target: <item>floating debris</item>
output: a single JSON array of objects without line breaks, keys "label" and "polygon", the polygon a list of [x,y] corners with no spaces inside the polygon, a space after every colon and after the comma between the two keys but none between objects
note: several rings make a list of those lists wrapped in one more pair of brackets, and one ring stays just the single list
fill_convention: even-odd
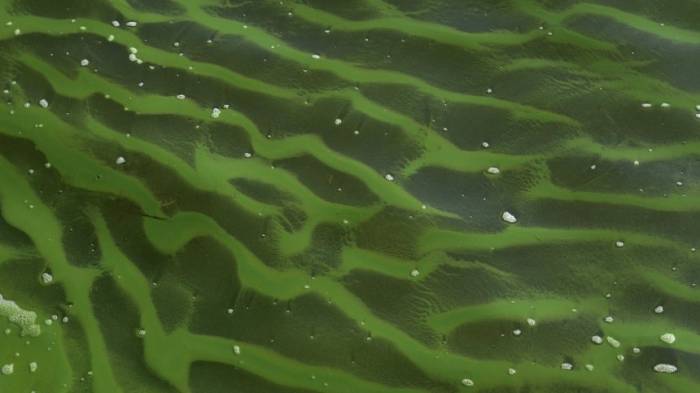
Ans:
[{"label": "floating debris", "polygon": [[594,369],[594,366],[591,364],[587,364],[584,366],[586,370],[591,371],[595,370]]},{"label": "floating debris", "polygon": [[465,378],[461,380],[462,385],[469,387],[475,386],[474,385],[474,381],[468,378]]},{"label": "floating debris", "polygon": [[178,94],[176,97],[177,99],[182,100],[186,99],[186,96],[183,94]]},{"label": "floating debris", "polygon": [[614,322],[614,318],[611,316],[606,316],[604,319],[605,322],[608,323],[612,323]]},{"label": "floating debris", "polygon": [[394,176],[390,174],[387,174],[384,176],[386,180],[390,181],[394,181],[395,180]]},{"label": "floating debris", "polygon": [[488,142],[485,141],[481,143],[481,146],[484,148],[488,148],[490,146]]},{"label": "floating debris", "polygon": [[487,170],[488,173],[493,174],[499,174],[500,172],[499,168],[495,167],[489,167]]},{"label": "floating debris", "polygon": [[39,102],[40,106],[44,108],[48,108],[49,104],[47,100],[45,99],[41,99]]},{"label": "floating debris", "polygon": [[670,333],[665,333],[660,336],[660,340],[665,343],[669,344],[673,344],[676,340],[676,338],[674,334]]},{"label": "floating debris", "polygon": [[342,124],[342,119],[338,118],[337,117],[334,121],[334,123],[337,127],[338,126]]},{"label": "floating debris", "polygon": [[130,27],[134,27],[137,26],[137,22],[133,21],[128,21],[127,23],[126,21],[126,26]]},{"label": "floating debris", "polygon": [[512,332],[513,335],[516,336],[520,336],[522,334],[522,330],[520,329],[514,329]]},{"label": "floating debris", "polygon": [[513,368],[509,368],[508,370],[508,374],[510,375],[514,375],[518,372]]},{"label": "floating debris", "polygon": [[569,371],[573,369],[573,365],[571,363],[565,362],[561,364],[561,369],[564,370]]},{"label": "floating debris", "polygon": [[220,117],[221,111],[219,108],[215,107],[212,110],[211,117],[215,119]]},{"label": "floating debris", "polygon": [[527,320],[526,320],[528,325],[531,326],[531,327],[536,325],[536,321],[532,318],[527,318]]},{"label": "floating debris", "polygon": [[320,59],[320,55],[316,54],[312,54],[311,58],[312,56],[312,58],[317,60]]},{"label": "floating debris", "polygon": [[239,355],[240,355],[241,351],[240,346],[238,345],[233,345],[233,348],[234,354]]},{"label": "floating debris", "polygon": [[37,316],[35,312],[23,310],[13,301],[4,299],[0,294],[0,316],[6,316],[10,322],[15,324],[21,328],[21,336],[30,336],[35,337],[40,335],[41,331],[40,326],[36,322]]},{"label": "floating debris", "polygon": [[90,63],[88,59],[83,59],[80,61],[80,65],[86,67],[84,66],[88,66]]},{"label": "floating debris", "polygon": [[49,284],[53,282],[53,276],[49,273],[45,272],[41,274],[41,276],[42,282],[45,284]]},{"label": "floating debris", "polygon": [[121,25],[119,21],[115,20],[114,20],[111,22],[112,26],[116,27],[120,27],[120,25]]},{"label": "floating debris", "polygon": [[420,273],[417,269],[413,269],[410,274],[413,277],[417,277],[421,274]]},{"label": "floating debris", "polygon": [[641,104],[642,108],[651,108],[653,105],[650,103],[643,103]]},{"label": "floating debris", "polygon": [[599,345],[603,343],[603,338],[597,335],[595,335],[591,337],[591,341],[594,343]]},{"label": "floating debris", "polygon": [[36,372],[38,368],[38,366],[37,362],[30,362],[29,365],[29,371],[32,373]]},{"label": "floating debris", "polygon": [[674,373],[678,370],[676,366],[669,364],[659,363],[661,364],[656,364],[653,368],[655,372],[662,373]]},{"label": "floating debris", "polygon": [[615,245],[617,248],[621,248],[625,245],[623,241],[617,241],[616,240]]},{"label": "floating debris", "polygon": [[511,213],[507,211],[506,211],[502,213],[502,220],[509,223],[515,223],[517,222],[517,218]]},{"label": "floating debris", "polygon": [[662,314],[664,311],[664,307],[660,305],[654,308],[654,313],[658,314]]},{"label": "floating debris", "polygon": [[116,158],[115,163],[118,165],[122,165],[126,163],[126,159],[122,156],[120,156]]},{"label": "floating debris", "polygon": [[607,342],[614,348],[619,348],[621,345],[620,341],[619,341],[614,338],[610,336],[606,337]]}]

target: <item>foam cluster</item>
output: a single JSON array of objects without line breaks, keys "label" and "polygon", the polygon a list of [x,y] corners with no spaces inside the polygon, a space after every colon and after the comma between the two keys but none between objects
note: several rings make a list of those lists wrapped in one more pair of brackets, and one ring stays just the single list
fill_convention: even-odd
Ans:
[{"label": "foam cluster", "polygon": [[21,336],[30,336],[34,337],[39,336],[41,332],[41,328],[36,322],[37,317],[36,312],[24,310],[17,305],[14,301],[4,299],[0,294],[0,316],[7,317],[9,321],[17,325],[21,328]]}]

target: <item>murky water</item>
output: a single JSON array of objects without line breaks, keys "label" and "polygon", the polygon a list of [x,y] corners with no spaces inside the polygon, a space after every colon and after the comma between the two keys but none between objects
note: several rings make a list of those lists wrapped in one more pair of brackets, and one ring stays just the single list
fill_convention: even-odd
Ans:
[{"label": "murky water", "polygon": [[0,392],[19,393],[429,392],[692,393],[700,390],[700,255],[700,117],[700,4],[694,0],[289,0],[1,0],[0,17],[0,251]]}]

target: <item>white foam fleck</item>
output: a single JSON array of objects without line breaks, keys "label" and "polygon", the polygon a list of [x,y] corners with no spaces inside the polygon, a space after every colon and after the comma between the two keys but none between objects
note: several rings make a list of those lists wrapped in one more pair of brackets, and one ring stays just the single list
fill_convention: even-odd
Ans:
[{"label": "white foam fleck", "polygon": [[49,284],[53,282],[53,276],[50,274],[46,272],[43,272],[41,276],[42,282],[45,284]]},{"label": "white foam fleck", "polygon": [[387,181],[393,181],[395,180],[394,176],[390,174],[387,174],[384,176]]},{"label": "white foam fleck", "polygon": [[665,333],[660,336],[660,340],[665,343],[669,344],[673,344],[676,340],[676,338],[674,334],[670,333]]},{"label": "white foam fleck", "polygon": [[484,148],[488,148],[490,146],[488,142],[485,141],[481,143],[481,146]]},{"label": "white foam fleck", "polygon": [[521,329],[514,329],[512,333],[515,336],[520,336],[522,333]]},{"label": "white foam fleck", "polygon": [[187,97],[183,94],[179,94],[175,97],[180,100],[183,100]]},{"label": "white foam fleck", "polygon": [[44,108],[46,108],[50,105],[49,104],[47,100],[42,98],[39,102],[40,106]]},{"label": "white foam fleck", "polygon": [[120,156],[116,158],[115,163],[118,165],[122,165],[126,163],[126,159],[122,156]]},{"label": "white foam fleck", "polygon": [[410,274],[413,277],[417,277],[421,274],[420,273],[417,269],[413,269]]},{"label": "white foam fleck", "polygon": [[320,55],[316,54],[312,54],[311,58],[312,56],[312,58],[318,60],[316,59],[320,59]]},{"label": "white foam fleck", "polygon": [[31,373],[32,373],[36,372],[38,368],[38,364],[35,362],[30,362],[29,365],[29,369]]},{"label": "white foam fleck", "polygon": [[127,23],[126,21],[126,26],[131,27],[135,27],[137,24],[137,22],[133,21],[128,21]]},{"label": "white foam fleck", "polygon": [[114,20],[111,22],[112,26],[116,27],[120,27],[120,22],[116,20]]},{"label": "white foam fleck", "polygon": [[611,316],[606,316],[604,319],[605,322],[608,323],[612,323],[614,322],[614,318]]},{"label": "white foam fleck", "polygon": [[511,213],[507,211],[506,211],[502,213],[502,220],[509,223],[515,223],[517,222],[517,218]]},{"label": "white foam fleck", "polygon": [[509,368],[508,370],[508,374],[510,375],[514,375],[518,372],[513,368]]},{"label": "white foam fleck", "polygon": [[565,362],[561,364],[561,369],[564,370],[569,371],[573,369],[573,365],[571,363]]},{"label": "white foam fleck", "polygon": [[585,366],[586,370],[591,371],[595,370],[594,369],[594,366],[591,364],[586,364]]},{"label": "white foam fleck", "polygon": [[619,248],[625,247],[624,246],[624,242],[619,240],[615,242],[615,246]]},{"label": "white foam fleck", "polygon": [[623,356],[625,355],[619,354],[616,356],[619,361],[624,361],[625,357]]},{"label": "white foam fleck", "polygon": [[654,313],[659,314],[663,313],[664,311],[664,307],[660,305],[654,308]]},{"label": "white foam fleck", "polygon": [[239,345],[233,345],[233,350],[236,355],[240,355],[241,351],[241,349]]},{"label": "white foam fleck", "polygon": [[527,320],[526,320],[528,325],[530,326],[534,326],[536,325],[536,321],[532,318],[527,318]]},{"label": "white foam fleck", "polygon": [[465,378],[461,380],[462,385],[469,387],[475,386],[474,385],[474,381],[468,378]]},{"label": "white foam fleck", "polygon": [[10,364],[4,364],[0,370],[1,371],[3,375],[10,375],[14,373],[14,364],[10,363]]},{"label": "white foam fleck", "polygon": [[489,167],[487,170],[488,173],[493,174],[498,174],[500,173],[500,169],[496,167]]},{"label": "white foam fleck", "polygon": [[657,372],[660,373],[674,373],[678,370],[676,366],[670,364],[666,364],[660,363],[661,364],[656,364],[653,369]]},{"label": "white foam fleck", "polygon": [[334,121],[334,123],[337,127],[338,126],[342,124],[342,119],[338,118],[337,117]]},{"label": "white foam fleck", "polygon": [[88,66],[90,62],[89,61],[88,59],[82,59],[80,62],[81,66]]},{"label": "white foam fleck", "polygon": [[218,119],[221,113],[221,110],[218,108],[214,107],[212,110],[211,117],[216,119],[217,117]]},{"label": "white foam fleck", "polygon": [[591,337],[591,341],[594,343],[599,345],[603,343],[603,341],[602,337],[598,336],[599,335],[595,335]]},{"label": "white foam fleck", "polygon": [[647,102],[641,104],[642,108],[651,108],[652,106],[652,104],[650,103],[645,103]]}]

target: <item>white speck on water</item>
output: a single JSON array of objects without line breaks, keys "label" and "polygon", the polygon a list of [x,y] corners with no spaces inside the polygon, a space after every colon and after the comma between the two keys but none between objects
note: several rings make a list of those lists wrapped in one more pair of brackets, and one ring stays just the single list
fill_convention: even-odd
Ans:
[{"label": "white speck on water", "polygon": [[410,274],[413,277],[417,277],[421,274],[420,273],[417,269],[413,269]]},{"label": "white speck on water", "polygon": [[490,88],[487,89],[487,94],[490,94],[494,91]]},{"label": "white speck on water", "polygon": [[337,127],[338,126],[342,124],[342,119],[338,118],[337,117],[334,121],[334,123]]},{"label": "white speck on water", "polygon": [[461,380],[462,385],[469,387],[475,386],[474,385],[474,381],[468,378],[465,378]]},{"label": "white speck on water", "polygon": [[605,322],[608,323],[612,323],[614,322],[614,318],[611,316],[606,316],[604,319]]},{"label": "white speck on water", "polygon": [[641,349],[637,347],[633,347],[632,351],[633,351],[634,354],[639,354],[641,351]]},{"label": "white speck on water", "polygon": [[670,333],[665,333],[660,336],[660,340],[665,343],[669,344],[673,344],[676,340],[676,338],[674,334]]},{"label": "white speck on water", "polygon": [[640,163],[638,160],[634,160],[633,164],[635,165],[633,166],[639,166],[640,164]]},{"label": "white speck on water", "polygon": [[138,53],[138,49],[134,47],[130,47],[129,50],[129,52],[133,54],[137,54]]},{"label": "white speck on water", "polygon": [[522,332],[520,329],[514,329],[512,332],[513,335],[515,336],[519,336],[523,333]]},{"label": "white speck on water", "polygon": [[175,97],[180,100],[183,100],[187,97],[183,94],[179,94]]},{"label": "white speck on water", "polygon": [[212,109],[211,117],[216,119],[217,117],[218,119],[221,113],[221,111],[220,109],[215,107],[215,108]]},{"label": "white speck on water", "polygon": [[609,336],[607,337],[606,338],[607,342],[613,347],[615,348],[619,348],[621,345],[621,343],[617,340],[614,338],[610,336]]},{"label": "white speck on water", "polygon": [[481,143],[481,146],[484,148],[488,148],[490,146],[488,142],[485,141]]},{"label": "white speck on water", "polygon": [[615,245],[617,248],[621,248],[624,247],[624,242],[622,241],[617,241],[616,240]]},{"label": "white speck on water", "polygon": [[137,22],[133,21],[128,21],[127,23],[126,21],[126,26],[130,27],[134,27],[137,26]]},{"label": "white speck on water", "polygon": [[591,339],[592,342],[599,345],[603,343],[603,338],[597,335],[593,335]]},{"label": "white speck on water", "polygon": [[252,157],[252,153],[248,152],[245,152],[244,155],[245,158],[250,158]]},{"label": "white speck on water", "polygon": [[489,167],[487,170],[488,173],[493,174],[498,174],[500,173],[500,169],[496,167]]},{"label": "white speck on water", "polygon": [[625,357],[623,356],[625,355],[619,354],[618,353],[617,358],[620,361],[624,361]]},{"label": "white speck on water", "polygon": [[647,102],[641,104],[642,108],[651,108],[652,106],[652,104],[650,103],[645,103]]},{"label": "white speck on water", "polygon": [[670,104],[666,102],[662,102],[664,103],[661,103],[661,107],[664,108],[669,108],[670,106]]},{"label": "white speck on water", "polygon": [[30,362],[29,365],[29,371],[32,373],[36,372],[38,368],[38,364],[35,362]]},{"label": "white speck on water", "polygon": [[118,165],[122,165],[126,163],[126,159],[122,156],[120,156],[116,158],[115,163]]},{"label": "white speck on water", "polygon": [[15,35],[19,35],[21,34],[21,30],[18,28],[16,29],[15,29],[14,33]]},{"label": "white speck on water", "polygon": [[662,314],[664,311],[664,307],[660,305],[654,308],[654,313],[658,314]]},{"label": "white speck on water", "polygon": [[526,320],[528,325],[531,326],[531,327],[536,325],[536,321],[532,318],[527,318],[527,320]]},{"label": "white speck on water", "polygon": [[138,329],[136,333],[138,337],[142,338],[146,336],[146,330],[144,329]]},{"label": "white speck on water", "polygon": [[394,181],[395,179],[393,175],[391,174],[387,174],[384,176],[387,181]]},{"label": "white speck on water", "polygon": [[120,27],[120,25],[121,25],[119,21],[115,20],[114,20],[111,22],[112,26],[116,27]]},{"label": "white speck on water", "polygon": [[511,213],[507,211],[506,211],[502,213],[502,220],[509,223],[515,223],[517,222],[517,218]]},{"label": "white speck on water", "polygon": [[591,170],[595,170],[597,168],[596,164],[592,164],[590,167]]},{"label": "white speck on water", "polygon": [[41,99],[39,102],[40,106],[44,108],[47,108],[49,105],[48,101],[45,99]]},{"label": "white speck on water", "polygon": [[234,345],[233,348],[233,350],[236,355],[240,355],[241,351],[240,346],[238,345]]},{"label": "white speck on water", "polygon": [[130,53],[128,57],[131,62],[137,62],[138,60],[137,56],[133,53]]},{"label": "white speck on water", "polygon": [[573,365],[570,363],[565,362],[561,364],[561,369],[564,370],[569,371],[573,369]]},{"label": "white speck on water", "polygon": [[312,56],[312,58],[317,60],[320,59],[320,55],[316,54],[312,54],[311,58]]},{"label": "white speck on water", "polygon": [[508,374],[510,375],[514,375],[518,372],[513,368],[509,368],[508,370]]},{"label": "white speck on water", "polygon": [[90,62],[89,61],[88,59],[83,59],[80,61],[80,65],[83,66],[88,66]]},{"label": "white speck on water", "polygon": [[594,369],[594,366],[591,364],[586,364],[585,366],[586,370],[591,371],[595,370]]},{"label": "white speck on water", "polygon": [[42,282],[45,284],[49,284],[53,282],[53,276],[50,274],[46,272],[45,272],[41,274]]},{"label": "white speck on water", "polygon": [[657,372],[660,373],[674,373],[678,370],[676,366],[670,364],[666,364],[660,363],[661,364],[656,364],[653,369]]},{"label": "white speck on water", "polygon": [[14,364],[10,363],[10,364],[4,364],[0,370],[1,371],[3,375],[10,375],[14,373]]}]

